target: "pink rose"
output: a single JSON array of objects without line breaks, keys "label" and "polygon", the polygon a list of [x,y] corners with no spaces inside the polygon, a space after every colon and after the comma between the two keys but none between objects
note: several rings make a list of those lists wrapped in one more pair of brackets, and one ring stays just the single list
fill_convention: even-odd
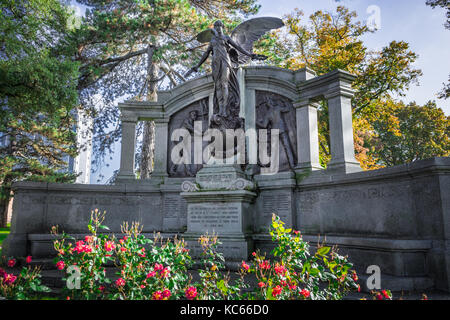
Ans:
[{"label": "pink rose", "polygon": [[105,245],[104,246],[105,250],[108,252],[109,252],[115,249],[115,245],[113,241],[106,241]]},{"label": "pink rose", "polygon": [[63,270],[65,268],[65,264],[64,261],[58,261],[56,264],[57,269],[59,270]]},{"label": "pink rose", "polygon": [[115,283],[117,287],[123,287],[125,285],[125,281],[121,278],[120,278],[116,280]]},{"label": "pink rose", "polygon": [[161,291],[158,291],[154,292],[152,296],[152,300],[162,300],[163,298],[163,293]]},{"label": "pink rose", "polygon": [[168,299],[171,295],[171,294],[170,290],[166,289],[164,290],[163,290],[162,294],[165,299]]},{"label": "pink rose", "polygon": [[4,283],[7,284],[13,284],[17,278],[17,277],[12,274],[6,274],[4,278]]},{"label": "pink rose", "polygon": [[241,268],[245,270],[246,271],[250,270],[249,269],[249,265],[247,264],[243,261],[242,260]]},{"label": "pink rose", "polygon": [[188,300],[194,300],[197,295],[197,291],[195,287],[192,286],[188,288],[185,291],[185,295]]}]

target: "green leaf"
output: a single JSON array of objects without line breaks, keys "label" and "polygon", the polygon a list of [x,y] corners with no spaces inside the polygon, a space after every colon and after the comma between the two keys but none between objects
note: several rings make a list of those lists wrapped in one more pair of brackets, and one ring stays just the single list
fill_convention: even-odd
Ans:
[{"label": "green leaf", "polygon": [[322,247],[318,249],[316,253],[316,255],[325,256],[331,249],[331,247]]},{"label": "green leaf", "polygon": [[273,289],[272,287],[269,287],[266,294],[266,299],[269,300],[276,300],[276,298],[272,295]]}]

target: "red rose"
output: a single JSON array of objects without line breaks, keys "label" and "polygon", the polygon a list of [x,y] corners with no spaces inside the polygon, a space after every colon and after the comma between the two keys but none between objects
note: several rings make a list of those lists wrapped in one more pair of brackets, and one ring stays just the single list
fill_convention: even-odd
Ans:
[{"label": "red rose", "polygon": [[32,256],[27,256],[26,259],[26,263],[28,263],[28,264],[32,262]]},{"label": "red rose", "polygon": [[282,289],[283,288],[278,285],[272,289],[272,294],[274,297],[280,294],[282,290]]},{"label": "red rose", "polygon": [[310,295],[310,291],[306,289],[302,289],[300,292],[300,294],[304,296],[306,298],[308,298]]},{"label": "red rose", "polygon": [[283,265],[279,265],[278,262],[274,268],[275,272],[279,275],[280,275],[284,276],[287,270],[286,269]]},{"label": "red rose", "polygon": [[8,268],[9,267],[11,268],[15,266],[16,262],[16,261],[15,259],[11,259],[7,261]]},{"label": "red rose", "polygon": [[391,297],[387,291],[386,290],[382,290],[382,292],[383,296],[387,299],[390,299]]}]

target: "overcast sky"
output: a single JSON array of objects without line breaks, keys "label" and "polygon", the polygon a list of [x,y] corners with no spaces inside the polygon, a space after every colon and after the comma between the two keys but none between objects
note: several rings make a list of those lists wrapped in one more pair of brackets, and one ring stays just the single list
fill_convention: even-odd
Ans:
[{"label": "overcast sky", "polygon": [[[365,44],[369,49],[378,50],[387,45],[393,40],[409,42],[412,50],[420,56],[414,66],[423,71],[423,75],[419,80],[421,85],[412,87],[402,99],[406,102],[415,101],[419,104],[423,104],[430,100],[435,100],[438,106],[443,109],[446,114],[450,116],[450,100],[437,100],[437,93],[443,89],[443,83],[447,82],[450,72],[450,30],[444,29],[444,23],[446,19],[444,9],[439,8],[433,9],[425,5],[426,0],[342,0],[338,1],[332,0],[260,0],[261,9],[257,16],[273,16],[282,18],[286,14],[292,12],[294,8],[302,9],[305,14],[305,18],[317,10],[335,11],[337,5],[343,5],[356,12],[360,20],[374,22],[380,28],[374,33],[370,33],[363,37]],[[109,168],[104,168],[104,174],[108,177],[111,172],[119,167],[118,157],[114,157]],[[91,177],[91,183],[96,183],[97,173]],[[118,146],[116,154],[120,150]],[[80,13],[85,10],[81,9]]]}]

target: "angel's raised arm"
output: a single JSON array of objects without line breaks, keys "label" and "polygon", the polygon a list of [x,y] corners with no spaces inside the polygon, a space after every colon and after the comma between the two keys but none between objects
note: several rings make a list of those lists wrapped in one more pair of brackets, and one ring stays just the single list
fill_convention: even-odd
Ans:
[{"label": "angel's raised arm", "polygon": [[199,62],[194,68],[197,69],[205,62],[212,51],[212,47],[210,43],[207,49],[203,54]]}]

